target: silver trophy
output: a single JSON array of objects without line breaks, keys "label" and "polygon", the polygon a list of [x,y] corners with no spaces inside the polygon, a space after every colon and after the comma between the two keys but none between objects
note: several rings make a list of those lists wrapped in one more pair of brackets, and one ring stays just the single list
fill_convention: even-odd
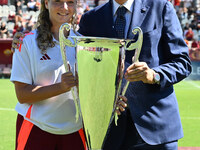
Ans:
[{"label": "silver trophy", "polygon": [[[138,27],[133,29],[133,34],[137,35],[137,39],[120,39],[108,38],[94,37],[78,36],[64,37],[64,30],[70,30],[70,25],[66,23],[60,27],[59,37],[60,43],[60,47],[62,55],[63,62],[67,72],[69,65],[67,61],[66,51],[65,46],[77,47],[76,48],[77,65],[78,71],[79,89],[73,88],[71,90],[73,94],[76,106],[77,112],[76,118],[82,115],[88,150],[93,150],[102,149],[107,132],[110,125],[114,118],[117,125],[116,105],[119,95],[125,95],[129,83],[128,81],[122,89],[121,85],[123,76],[124,69],[125,53],[130,50],[135,50],[135,54],[132,60],[133,63],[138,61],[139,55],[141,50],[143,39],[143,35],[141,29]],[[68,40],[71,38],[72,40]],[[80,91],[77,93],[75,92]]]}]

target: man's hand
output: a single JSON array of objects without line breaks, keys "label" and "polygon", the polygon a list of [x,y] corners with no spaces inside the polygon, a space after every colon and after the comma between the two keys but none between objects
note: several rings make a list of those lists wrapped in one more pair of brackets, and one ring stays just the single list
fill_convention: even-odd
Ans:
[{"label": "man's hand", "polygon": [[117,114],[117,115],[121,115],[121,112],[125,111],[125,109],[127,106],[127,98],[124,96],[119,96],[119,98],[117,102],[116,110],[115,110]]},{"label": "man's hand", "polygon": [[20,38],[24,38],[25,36],[26,35],[21,32],[16,32],[13,38],[11,50],[14,52],[14,50],[19,48],[19,45],[23,43],[20,39]]},{"label": "man's hand", "polygon": [[142,81],[144,83],[152,84],[156,83],[154,81],[154,76],[156,72],[152,69],[149,68],[145,62],[137,62],[135,63],[134,63],[128,67],[125,73],[125,79],[131,82],[136,81]]}]

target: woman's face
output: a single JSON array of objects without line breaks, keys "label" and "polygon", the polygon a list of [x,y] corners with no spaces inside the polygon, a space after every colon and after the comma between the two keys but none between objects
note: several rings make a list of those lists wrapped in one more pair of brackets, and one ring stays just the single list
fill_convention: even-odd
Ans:
[{"label": "woman's face", "polygon": [[59,25],[59,26],[63,24],[64,23],[70,23],[71,20],[75,12],[76,8],[76,0],[45,0],[45,6],[48,10],[49,12],[49,16],[51,21],[54,27],[54,25]]}]

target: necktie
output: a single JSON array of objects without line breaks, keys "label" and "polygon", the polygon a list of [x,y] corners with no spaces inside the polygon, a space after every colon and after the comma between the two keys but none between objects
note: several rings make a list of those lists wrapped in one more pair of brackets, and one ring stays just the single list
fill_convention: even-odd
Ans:
[{"label": "necktie", "polygon": [[117,32],[118,38],[122,39],[123,37],[124,39],[124,35],[125,27],[126,23],[125,14],[127,10],[123,5],[121,8],[120,6],[117,10],[117,17],[115,23],[115,29]]}]

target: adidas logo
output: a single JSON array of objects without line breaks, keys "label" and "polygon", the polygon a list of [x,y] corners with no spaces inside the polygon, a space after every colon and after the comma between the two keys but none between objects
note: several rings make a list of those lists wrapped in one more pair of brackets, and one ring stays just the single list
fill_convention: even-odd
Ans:
[{"label": "adidas logo", "polygon": [[45,53],[42,57],[42,58],[39,59],[41,60],[50,60],[51,58],[46,54]]}]

